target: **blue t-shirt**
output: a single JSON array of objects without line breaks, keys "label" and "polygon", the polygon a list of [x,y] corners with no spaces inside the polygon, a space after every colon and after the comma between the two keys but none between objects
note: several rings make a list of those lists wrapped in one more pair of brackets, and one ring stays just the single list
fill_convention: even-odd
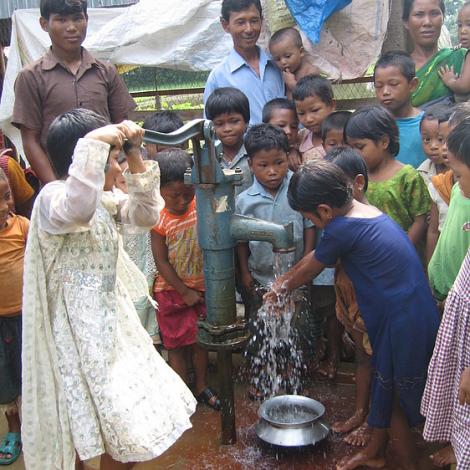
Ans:
[{"label": "blue t-shirt", "polygon": [[405,164],[409,164],[415,168],[415,169],[419,167],[421,163],[427,159],[427,157],[423,150],[420,129],[420,123],[424,113],[423,111],[415,117],[405,118],[397,118],[396,122],[399,129],[399,145],[400,147],[398,155],[396,156],[397,160]]}]

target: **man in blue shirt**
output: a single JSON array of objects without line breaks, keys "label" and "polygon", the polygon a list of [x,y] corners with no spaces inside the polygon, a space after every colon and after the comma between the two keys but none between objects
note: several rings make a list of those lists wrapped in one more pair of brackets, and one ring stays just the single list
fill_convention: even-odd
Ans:
[{"label": "man in blue shirt", "polygon": [[262,111],[264,104],[272,99],[285,96],[285,89],[281,74],[279,70],[264,51],[259,48],[256,44],[260,34],[262,22],[262,11],[260,0],[222,0],[221,23],[224,30],[232,36],[233,48],[228,56],[217,66],[211,72],[207,81],[204,94],[204,103],[214,90],[221,87],[234,87],[242,91],[248,98],[250,106],[250,124],[262,123]]}]

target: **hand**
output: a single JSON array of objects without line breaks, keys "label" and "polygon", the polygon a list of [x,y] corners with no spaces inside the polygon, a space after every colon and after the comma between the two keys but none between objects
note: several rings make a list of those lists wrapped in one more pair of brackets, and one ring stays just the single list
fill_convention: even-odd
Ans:
[{"label": "hand", "polygon": [[470,367],[467,367],[462,373],[458,394],[459,401],[460,405],[470,405]]},{"label": "hand", "polygon": [[443,65],[445,66],[440,67],[438,71],[439,76],[446,86],[449,86],[453,84],[458,79],[458,75],[454,73],[454,68],[453,66],[449,67],[448,65]]},{"label": "hand", "polygon": [[286,69],[282,71],[282,73],[283,79],[288,90],[292,91],[295,87],[297,82],[295,76],[295,74],[291,72],[287,67]]},{"label": "hand", "polygon": [[299,168],[302,163],[302,159],[300,154],[298,150],[296,148],[292,147],[291,147],[288,154],[288,164],[290,169],[295,172]]},{"label": "hand", "polygon": [[202,294],[198,291],[191,289],[187,289],[187,290],[183,295],[182,293],[182,297],[185,303],[189,306],[193,306],[199,303],[200,303],[204,302],[204,298]]},{"label": "hand", "polygon": [[124,148],[126,154],[129,154],[138,151],[140,156],[140,149],[142,145],[144,133],[144,129],[139,126],[132,121],[126,120],[117,125],[117,126],[124,134],[127,142]]},{"label": "hand", "polygon": [[112,147],[120,149],[123,145],[126,137],[122,129],[120,129],[118,125],[108,125],[94,130],[85,135],[85,138],[92,139],[104,142],[108,144]]},{"label": "hand", "polygon": [[252,290],[254,281],[252,277],[250,272],[248,272],[246,273],[241,275],[241,283],[244,288],[250,291]]}]

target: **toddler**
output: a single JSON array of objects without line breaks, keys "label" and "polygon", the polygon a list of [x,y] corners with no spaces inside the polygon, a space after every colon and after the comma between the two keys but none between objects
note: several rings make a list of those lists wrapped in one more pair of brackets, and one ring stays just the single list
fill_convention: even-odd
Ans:
[{"label": "toddler", "polygon": [[1,287],[0,306],[0,411],[4,412],[8,423],[8,432],[0,442],[0,465],[8,465],[16,461],[21,452],[20,416],[18,407],[21,395],[21,366],[22,304],[23,270],[24,256],[29,224],[27,219],[12,212],[13,199],[8,180],[4,172],[0,167],[0,283]]},{"label": "toddler", "polygon": [[[424,430],[424,439],[431,441],[450,441],[452,446],[434,454],[433,462],[441,467],[457,462],[457,469],[470,469],[470,350],[467,345],[470,332],[470,257],[469,242],[467,248],[465,257],[445,303],[445,309],[428,372],[428,376],[421,406],[421,411],[426,418]],[[447,141],[449,166],[453,170],[458,182],[458,190],[466,200],[470,202],[470,123],[465,119],[450,134]],[[469,231],[470,212],[467,208],[465,224],[452,227],[456,231]]]},{"label": "toddler", "polygon": [[299,124],[294,103],[292,101],[285,98],[275,98],[264,105],[262,117],[263,123],[266,123],[274,125],[284,130],[288,138],[289,146],[288,161],[289,159],[289,169],[292,171],[296,171],[302,162],[300,154],[298,150],[299,145],[298,138],[298,128]]},{"label": "toddler", "polygon": [[293,92],[293,96],[299,121],[305,128],[300,131],[299,135],[300,141],[299,150],[302,156],[304,162],[315,159],[322,159],[325,153],[322,144],[321,126],[325,118],[335,110],[336,104],[334,99],[332,86],[327,79],[311,75],[308,75],[299,80]]},{"label": "toddler", "polygon": [[186,356],[190,353],[195,374],[195,392],[198,400],[216,410],[220,410],[220,402],[215,392],[207,383],[208,352],[197,343],[198,319],[205,316],[203,263],[202,254],[198,244],[196,229],[197,220],[194,188],[184,184],[184,174],[193,163],[191,156],[181,149],[169,149],[158,153],[156,160],[160,167],[160,189],[162,197],[165,202],[165,207],[161,213],[159,222],[152,230],[152,248],[158,272],[154,289],[155,297],[159,305],[157,316],[164,346],[168,351],[169,365],[188,383]]},{"label": "toddler", "polygon": [[399,150],[396,156],[397,160],[405,164],[409,164],[416,169],[426,158],[421,144],[420,125],[423,114],[421,110],[411,105],[412,94],[417,87],[418,81],[415,75],[415,64],[409,55],[402,51],[391,51],[382,55],[377,62],[374,69],[374,84],[376,96],[379,101],[395,118],[399,131]]},{"label": "toddler", "polygon": [[244,93],[235,88],[229,87],[222,87],[213,91],[206,101],[205,110],[205,114],[207,118],[213,121],[214,127],[217,137],[221,142],[223,146],[223,156],[221,162],[222,167],[226,169],[233,169],[237,167],[241,169],[243,173],[243,178],[241,184],[235,187],[235,195],[239,194],[250,186],[253,180],[251,171],[249,167],[247,154],[243,142],[244,135],[247,129],[250,118],[250,108],[248,100]]},{"label": "toddler", "polygon": [[[143,123],[143,128],[145,129],[163,133],[170,133],[175,131],[182,127],[184,123],[174,110],[165,110],[163,111],[159,111],[146,118]],[[161,144],[146,143],[145,142],[146,158],[154,160],[158,152],[169,147]]]},{"label": "toddler", "polygon": [[305,52],[300,34],[296,29],[291,27],[278,30],[271,37],[269,43],[269,49],[273,60],[282,73],[286,88],[288,98],[292,98],[292,93],[298,81],[306,75],[320,75],[320,71],[318,67],[313,64],[313,58]]},{"label": "toddler", "polygon": [[419,245],[423,239],[426,229],[426,217],[430,208],[430,201],[429,194],[424,181],[417,171],[410,165],[404,165],[395,159],[399,149],[398,128],[392,116],[385,108],[378,106],[367,106],[353,113],[345,127],[345,132],[347,143],[361,154],[367,165],[369,175],[368,196],[369,203],[387,214],[407,232],[410,239],[415,246]]},{"label": "toddler", "polygon": [[[24,264],[22,378],[23,447],[27,469],[36,470],[59,468],[65,470],[75,469],[75,457],[85,460],[101,455],[101,469],[129,469],[129,462],[151,460],[169,448],[191,424],[189,418],[195,409],[195,400],[188,388],[157,352],[137,316],[133,301],[148,294],[147,281],[123,249],[116,222],[149,228],[157,223],[163,203],[159,191],[160,172],[156,162],[142,160],[140,150],[144,130],[130,121],[115,125],[106,125],[106,120],[92,111],[77,109],[58,116],[49,127],[47,144],[50,161],[59,179],[44,186],[38,196],[33,209]],[[125,142],[128,170],[125,174],[129,195],[118,203],[111,192],[120,169],[117,158]]]},{"label": "toddler", "polygon": [[364,466],[379,468],[385,466],[385,452],[388,439],[392,440],[401,461],[395,466],[402,468],[417,468],[412,427],[423,422],[420,406],[428,364],[432,353],[439,322],[438,312],[418,256],[409,238],[399,226],[375,207],[353,200],[350,183],[343,171],[331,162],[318,161],[305,164],[293,175],[289,188],[289,202],[293,208],[300,211],[317,226],[325,231],[315,252],[308,254],[290,270],[275,281],[272,290],[264,297],[267,303],[275,302],[280,291],[291,291],[316,276],[327,266],[334,265],[339,259],[354,286],[358,303],[372,346],[372,363],[371,403],[368,423],[373,428],[370,440],[366,447],[353,456],[348,456],[338,463],[337,470],[348,470]]},{"label": "toddler", "polygon": [[321,134],[323,147],[326,153],[335,148],[344,146],[344,129],[346,124],[352,113],[349,111],[335,111],[326,117],[321,126]]}]

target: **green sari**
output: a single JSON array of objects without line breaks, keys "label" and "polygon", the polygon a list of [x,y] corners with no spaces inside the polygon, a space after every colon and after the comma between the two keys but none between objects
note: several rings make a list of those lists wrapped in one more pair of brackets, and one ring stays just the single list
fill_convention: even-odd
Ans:
[{"label": "green sari", "polygon": [[454,72],[458,74],[460,73],[464,62],[467,49],[463,48],[455,49],[445,48],[440,50],[424,65],[416,72],[419,82],[418,86],[412,97],[412,102],[413,106],[419,107],[428,102],[454,94],[450,89],[446,87],[440,78],[438,72],[441,66],[447,65],[454,68]]}]

